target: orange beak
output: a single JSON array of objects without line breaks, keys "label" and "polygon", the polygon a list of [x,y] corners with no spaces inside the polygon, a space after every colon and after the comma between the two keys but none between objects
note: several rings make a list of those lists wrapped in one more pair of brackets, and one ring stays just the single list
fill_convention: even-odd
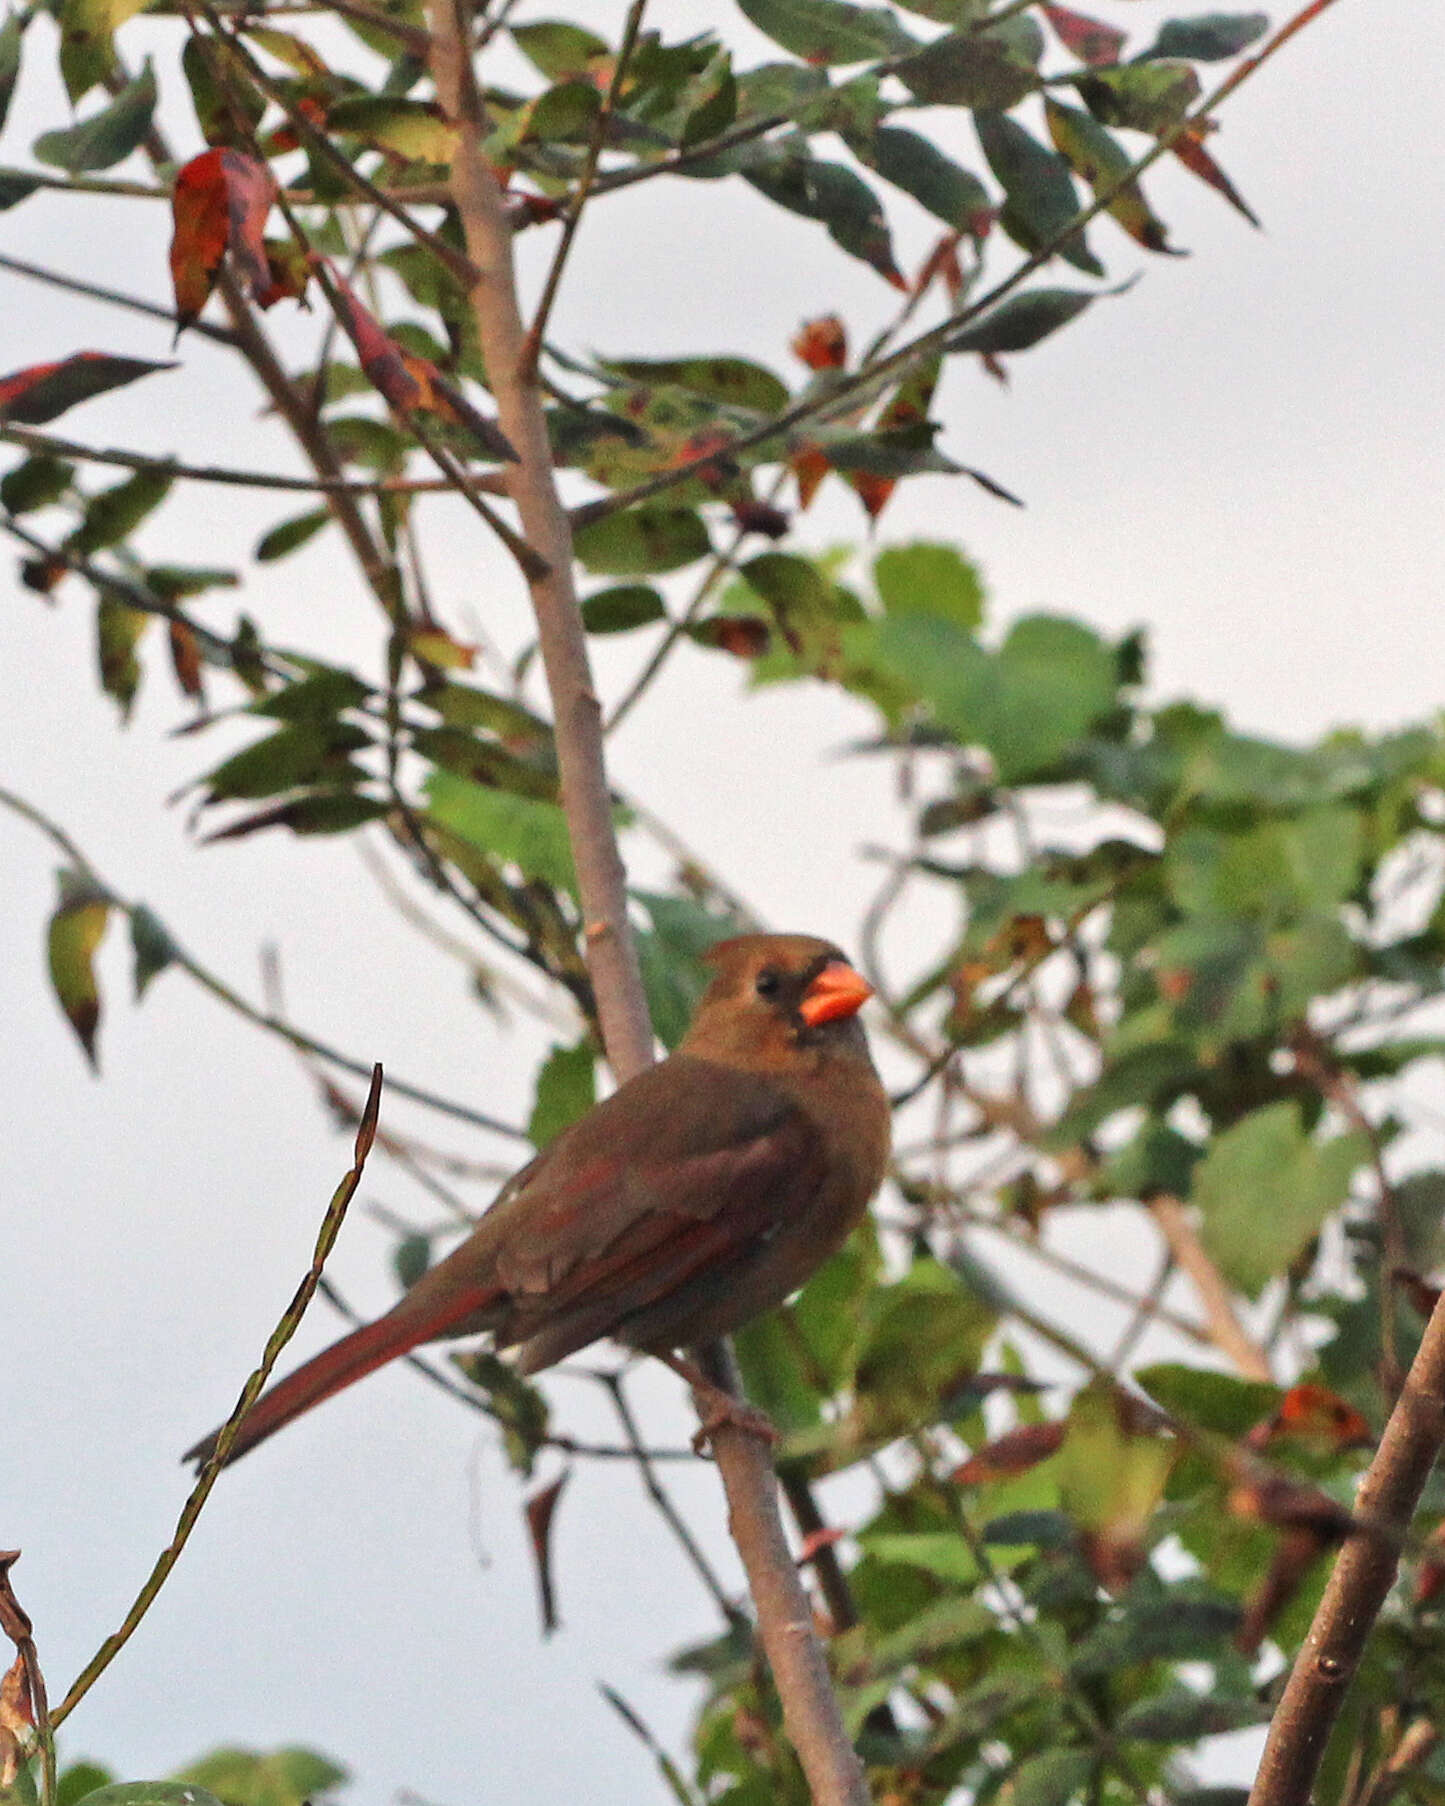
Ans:
[{"label": "orange beak", "polygon": [[873,993],[873,987],[855,970],[844,961],[834,961],[825,967],[811,983],[799,1006],[799,1013],[810,1028],[832,1020],[853,1015]]}]

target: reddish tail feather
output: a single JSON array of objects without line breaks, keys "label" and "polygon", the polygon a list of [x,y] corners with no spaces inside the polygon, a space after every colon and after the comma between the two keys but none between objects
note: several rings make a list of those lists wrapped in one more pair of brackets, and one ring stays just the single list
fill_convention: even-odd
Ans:
[{"label": "reddish tail feather", "polygon": [[[244,1418],[225,1459],[229,1465],[298,1416],[383,1365],[442,1335],[497,1297],[497,1287],[472,1288],[445,1301],[442,1308],[423,1313],[406,1308],[408,1301],[375,1321],[358,1328],[325,1349],[262,1394]],[[203,1464],[212,1455],[221,1433],[218,1428],[187,1451],[182,1460]]]}]

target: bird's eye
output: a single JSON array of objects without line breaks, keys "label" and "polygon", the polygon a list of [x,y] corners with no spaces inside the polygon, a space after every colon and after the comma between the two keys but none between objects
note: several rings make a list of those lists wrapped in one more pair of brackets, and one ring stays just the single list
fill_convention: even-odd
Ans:
[{"label": "bird's eye", "polygon": [[755,982],[755,990],[759,996],[767,998],[775,996],[779,989],[780,980],[777,972],[771,969],[765,969],[757,975]]}]

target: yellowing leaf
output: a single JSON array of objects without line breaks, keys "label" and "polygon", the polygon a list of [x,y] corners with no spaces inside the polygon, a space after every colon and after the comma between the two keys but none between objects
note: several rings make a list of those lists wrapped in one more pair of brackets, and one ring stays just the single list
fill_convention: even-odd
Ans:
[{"label": "yellowing leaf", "polygon": [[48,928],[48,961],[51,980],[58,1001],[80,1041],[92,1068],[98,1070],[96,1039],[100,1018],[100,1001],[93,957],[108,925],[109,903],[101,893],[80,874],[67,870],[60,873],[60,899]]}]

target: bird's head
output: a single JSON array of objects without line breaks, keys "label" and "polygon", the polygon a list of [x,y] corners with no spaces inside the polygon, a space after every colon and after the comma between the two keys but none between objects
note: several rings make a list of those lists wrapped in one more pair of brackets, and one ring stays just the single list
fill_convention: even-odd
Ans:
[{"label": "bird's head", "polygon": [[794,934],[749,934],[721,941],[704,956],[715,972],[682,1045],[686,1051],[702,1056],[762,1068],[791,1059],[799,1047],[837,1047],[867,1053],[858,1011],[873,990],[836,946],[817,937]]}]

